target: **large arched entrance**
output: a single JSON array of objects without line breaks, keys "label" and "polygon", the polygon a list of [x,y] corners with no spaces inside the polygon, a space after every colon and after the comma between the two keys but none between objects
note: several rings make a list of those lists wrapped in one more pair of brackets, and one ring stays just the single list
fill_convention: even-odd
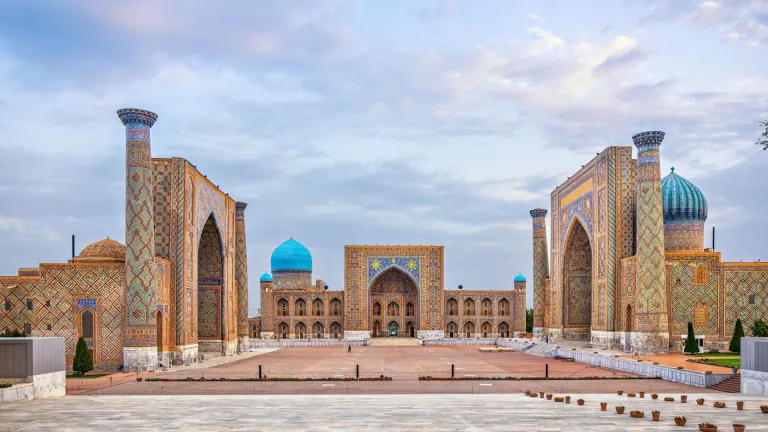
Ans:
[{"label": "large arched entrance", "polygon": [[[373,337],[395,336],[414,337],[419,326],[419,307],[418,288],[410,276],[398,268],[393,266],[379,274],[372,282],[369,293],[370,326]],[[384,314],[387,324],[386,328],[381,328],[380,320]]]},{"label": "large arched entrance", "polygon": [[563,304],[564,330],[565,339],[590,340],[591,328],[592,294],[592,251],[588,235],[582,224],[575,219],[566,242],[563,268],[564,298]]},{"label": "large arched entrance", "polygon": [[222,348],[223,332],[222,296],[223,268],[222,241],[215,220],[211,214],[205,224],[200,239],[198,249],[198,312],[197,316],[198,338],[198,350],[205,352],[220,352]]}]

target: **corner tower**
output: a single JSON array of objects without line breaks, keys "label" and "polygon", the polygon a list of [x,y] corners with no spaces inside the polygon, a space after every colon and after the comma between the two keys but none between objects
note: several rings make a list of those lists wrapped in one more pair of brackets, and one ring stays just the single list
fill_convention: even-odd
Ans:
[{"label": "corner tower", "polygon": [[514,279],[513,301],[512,308],[513,315],[512,330],[514,333],[515,337],[523,337],[526,332],[526,277],[520,272]]},{"label": "corner tower", "polygon": [[157,346],[155,276],[155,245],[152,162],[151,157],[150,129],[157,120],[157,114],[142,109],[121,109],[116,112],[125,127],[126,141],[125,255],[125,305],[126,318],[124,334],[123,363],[125,371],[155,371],[157,363]]},{"label": "corner tower", "polygon": [[664,222],[659,149],[665,134],[659,131],[650,131],[637,134],[632,137],[634,144],[638,150],[636,180],[637,184],[636,205],[636,303],[637,307],[635,317],[636,325],[631,326],[638,330],[632,333],[633,345],[646,352],[667,352],[669,348],[667,297],[665,279]]},{"label": "corner tower", "polygon": [[543,337],[544,329],[545,301],[545,280],[549,277],[548,256],[547,258],[548,251],[546,235],[546,225],[545,218],[547,214],[547,209],[536,208],[530,211],[533,225],[533,304],[534,308],[533,329],[533,336],[539,338]]},{"label": "corner tower", "polygon": [[235,279],[237,284],[238,312],[237,330],[238,338],[238,352],[244,352],[248,350],[249,342],[248,307],[248,285],[247,262],[246,231],[244,213],[248,203],[240,202],[235,202]]}]

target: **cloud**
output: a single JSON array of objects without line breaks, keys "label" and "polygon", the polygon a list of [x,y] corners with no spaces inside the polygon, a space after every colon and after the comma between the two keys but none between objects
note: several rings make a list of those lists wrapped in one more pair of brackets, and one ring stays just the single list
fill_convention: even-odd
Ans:
[{"label": "cloud", "polygon": [[422,21],[431,22],[441,20],[453,14],[455,7],[453,0],[441,0],[439,3],[432,7],[420,9],[417,14]]},{"label": "cloud", "polygon": [[4,216],[0,213],[0,232],[5,232],[10,233],[11,237],[16,236],[29,241],[36,241],[43,240],[56,241],[60,239],[60,236],[55,232],[46,228],[37,226],[34,222],[20,218]]}]

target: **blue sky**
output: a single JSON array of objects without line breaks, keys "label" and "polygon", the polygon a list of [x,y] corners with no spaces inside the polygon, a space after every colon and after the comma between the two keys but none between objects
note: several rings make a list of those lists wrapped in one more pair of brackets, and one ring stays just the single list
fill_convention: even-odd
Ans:
[{"label": "blue sky", "polygon": [[[509,289],[515,273],[531,274],[531,208],[548,207],[550,191],[608,145],[630,145],[633,133],[663,129],[662,171],[675,170],[698,185],[709,200],[708,239],[713,225],[718,228],[717,248],[730,261],[768,259],[764,182],[768,155],[753,144],[759,133],[758,120],[768,118],[768,2],[749,0],[710,2],[682,0],[524,1],[227,1],[220,4],[199,0],[137,0],[130,2],[0,0],[0,203],[0,274],[14,274],[19,267],[69,259],[69,235],[77,234],[79,247],[108,236],[123,241],[124,135],[114,110],[137,106],[160,114],[153,131],[153,156],[187,158],[236,199],[247,202],[249,263],[252,285],[268,266],[271,249],[292,235],[313,251],[315,276],[342,290],[344,244],[438,244],[446,246],[445,288]],[[258,308],[258,291],[251,289],[251,314]]]}]

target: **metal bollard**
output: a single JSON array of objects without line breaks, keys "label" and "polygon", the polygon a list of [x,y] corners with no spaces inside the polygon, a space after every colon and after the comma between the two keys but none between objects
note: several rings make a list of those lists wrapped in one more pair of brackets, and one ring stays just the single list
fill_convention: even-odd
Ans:
[{"label": "metal bollard", "polygon": [[259,379],[260,381],[262,378],[262,365],[259,365],[258,369]]},{"label": "metal bollard", "polygon": [[356,378],[359,379],[359,365],[356,365]]},{"label": "metal bollard", "polygon": [[545,366],[545,376],[547,379],[549,375],[548,372],[548,362]]},{"label": "metal bollard", "polygon": [[455,368],[453,363],[451,366],[451,378],[454,378],[455,376]]}]

